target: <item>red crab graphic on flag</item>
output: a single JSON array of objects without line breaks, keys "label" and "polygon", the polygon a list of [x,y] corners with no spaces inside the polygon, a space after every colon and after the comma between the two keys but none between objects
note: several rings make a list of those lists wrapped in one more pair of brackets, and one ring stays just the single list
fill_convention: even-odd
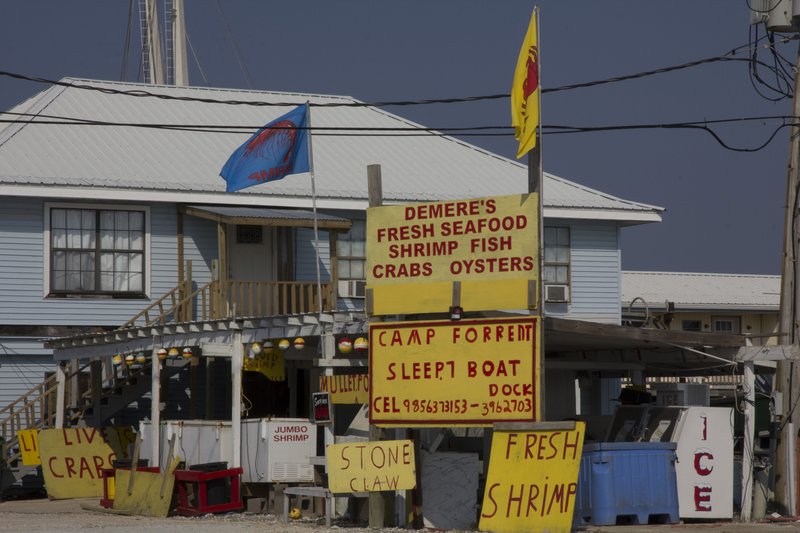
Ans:
[{"label": "red crab graphic on flag", "polygon": [[292,120],[282,120],[263,130],[245,146],[244,157],[254,157],[276,161],[282,156],[282,163],[288,163],[290,160],[293,146],[297,136],[297,126]]}]

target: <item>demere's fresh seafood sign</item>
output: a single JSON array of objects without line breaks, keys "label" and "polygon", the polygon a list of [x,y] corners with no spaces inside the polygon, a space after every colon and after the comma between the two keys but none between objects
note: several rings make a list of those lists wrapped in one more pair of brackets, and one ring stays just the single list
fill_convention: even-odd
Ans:
[{"label": "demere's fresh seafood sign", "polygon": [[450,201],[369,208],[367,214],[367,287],[372,290],[373,314],[389,314],[446,312],[452,301],[453,282],[460,282],[460,305],[467,311],[506,309],[524,309],[536,307],[535,286],[539,279],[538,264],[538,195],[526,194]]},{"label": "demere's fresh seafood sign", "polygon": [[539,322],[535,316],[505,319],[384,323],[370,324],[370,422],[377,425],[425,426],[430,425],[488,425],[500,421],[536,421],[539,411],[536,374],[538,366],[539,350],[536,342]]}]

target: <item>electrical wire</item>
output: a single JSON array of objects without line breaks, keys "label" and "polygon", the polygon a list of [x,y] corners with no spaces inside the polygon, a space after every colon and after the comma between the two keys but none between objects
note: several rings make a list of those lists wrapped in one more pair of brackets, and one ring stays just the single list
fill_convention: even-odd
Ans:
[{"label": "electrical wire", "polygon": [[[730,151],[750,153],[760,151],[770,144],[784,127],[800,126],[799,122],[785,122],[796,118],[789,116],[765,116],[761,117],[745,117],[676,123],[635,124],[587,127],[583,126],[542,125],[543,134],[547,135],[654,129],[687,129],[707,132],[720,146]],[[514,133],[506,126],[489,126],[438,128],[412,127],[318,127],[308,128],[284,127],[273,129],[301,129],[311,131],[317,136],[391,136],[395,137],[430,136],[446,136],[471,137],[510,136]],[[134,123],[103,121],[66,117],[57,117],[51,120],[34,120],[0,119],[0,123],[32,125],[99,126],[108,127],[132,127],[193,132],[216,133],[253,134],[260,126],[145,123]],[[724,141],[720,135],[708,126],[708,124],[737,122],[782,119],[783,123],[776,126],[766,140],[754,147],[735,147]],[[0,112],[2,114],[36,117],[49,117],[41,114],[37,115],[8,112]],[[494,133],[489,130],[507,130]]]}]

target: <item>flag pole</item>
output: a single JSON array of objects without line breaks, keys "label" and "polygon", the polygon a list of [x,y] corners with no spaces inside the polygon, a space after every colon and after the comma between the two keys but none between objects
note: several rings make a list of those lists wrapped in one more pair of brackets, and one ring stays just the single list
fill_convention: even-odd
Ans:
[{"label": "flag pole", "polygon": [[311,182],[313,220],[313,226],[315,246],[317,293],[318,312],[320,321],[320,327],[322,327],[322,316],[323,312],[321,282],[320,259],[317,212],[314,169],[311,127],[311,114],[309,100],[306,103],[306,112],[307,142],[308,148],[309,170]]}]

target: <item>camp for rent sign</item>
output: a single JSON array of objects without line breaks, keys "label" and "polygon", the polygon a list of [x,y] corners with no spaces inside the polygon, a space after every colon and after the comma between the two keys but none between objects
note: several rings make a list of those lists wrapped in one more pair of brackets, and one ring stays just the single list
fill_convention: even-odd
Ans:
[{"label": "camp for rent sign", "polygon": [[390,441],[364,442],[328,445],[326,449],[326,461],[328,469],[329,490],[333,493],[348,493],[408,490],[416,488],[415,460],[413,440],[392,440]]},{"label": "camp for rent sign", "polygon": [[536,284],[539,280],[538,265],[538,194],[525,194],[443,202],[376,207],[367,210],[367,288],[371,290],[371,313],[376,314],[445,313],[453,303],[453,282],[458,282],[459,304],[465,311],[508,309],[526,309],[536,307]]},{"label": "camp for rent sign", "polygon": [[536,375],[539,357],[537,330],[540,321],[535,317],[520,318],[417,322],[380,323],[370,325],[370,423],[380,426],[490,425],[499,421],[534,421],[538,419],[539,405]]},{"label": "camp for rent sign", "polygon": [[572,430],[520,431],[495,431],[493,435],[489,465],[479,525],[479,530],[500,533],[531,532],[566,533],[571,531],[585,428],[584,422],[576,422]]},{"label": "camp for rent sign", "polygon": [[128,459],[128,447],[136,438],[131,428],[69,428],[40,430],[38,436],[43,475],[49,499],[63,499],[87,497],[99,497],[103,495],[102,470],[112,468],[114,459]]}]

